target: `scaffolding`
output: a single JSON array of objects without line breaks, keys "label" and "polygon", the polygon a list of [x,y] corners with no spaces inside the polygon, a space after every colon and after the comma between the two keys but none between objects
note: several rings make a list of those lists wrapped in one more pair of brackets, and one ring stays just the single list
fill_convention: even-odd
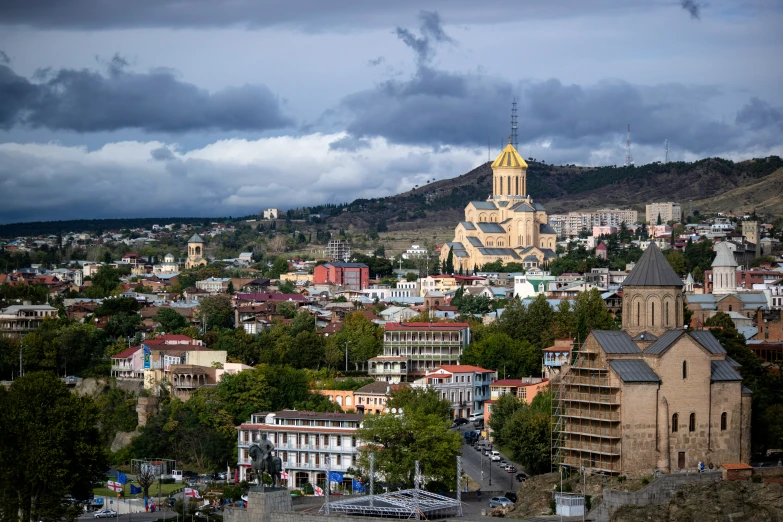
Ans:
[{"label": "scaffolding", "polygon": [[[427,519],[451,516],[457,516],[461,508],[460,501],[420,489],[414,488],[377,495],[370,496],[364,495],[359,497],[330,502],[328,509],[329,514],[340,513],[349,515],[386,517],[408,519]],[[322,507],[320,511],[324,514],[327,510]]]},{"label": "scaffolding", "polygon": [[553,420],[551,452],[553,470],[561,466],[579,469],[584,468],[595,473],[618,474],[621,467],[621,438],[619,388],[610,384],[608,363],[600,357],[599,351],[589,351],[584,344],[574,344],[574,360],[568,372],[559,375],[552,381],[552,416]]}]

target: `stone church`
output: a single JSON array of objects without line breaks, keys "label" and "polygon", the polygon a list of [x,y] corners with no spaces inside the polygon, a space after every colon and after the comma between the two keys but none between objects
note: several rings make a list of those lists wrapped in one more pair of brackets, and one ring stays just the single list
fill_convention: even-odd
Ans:
[{"label": "stone church", "polygon": [[510,142],[491,165],[493,173],[493,194],[485,201],[470,201],[465,210],[465,219],[456,226],[454,240],[445,244],[441,249],[440,261],[444,266],[451,252],[454,270],[473,271],[490,262],[501,260],[505,263],[514,262],[523,264],[528,268],[535,268],[555,257],[556,233],[548,223],[547,212],[541,204],[535,203],[527,193],[526,173],[528,165]]},{"label": "stone church", "polygon": [[556,436],[553,441],[554,463],[578,468],[584,466],[595,472],[632,476],[648,476],[654,472],[671,473],[682,470],[695,471],[699,462],[718,468],[721,464],[750,462],[751,391],[743,385],[737,362],[731,359],[709,330],[686,330],[683,325],[683,285],[655,243],[651,244],[623,283],[622,330],[592,331],[576,351],[576,358],[568,373],[554,384],[555,398],[553,410]]}]

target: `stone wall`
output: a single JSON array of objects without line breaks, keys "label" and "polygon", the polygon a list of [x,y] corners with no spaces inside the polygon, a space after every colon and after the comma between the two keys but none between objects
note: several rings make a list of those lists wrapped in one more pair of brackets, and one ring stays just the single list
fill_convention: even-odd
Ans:
[{"label": "stone wall", "polygon": [[293,510],[290,491],[286,489],[264,492],[254,491],[248,492],[247,508],[242,508],[231,506],[226,507],[224,514],[224,522],[268,522],[273,518],[272,512],[289,512],[293,515]]},{"label": "stone wall", "polygon": [[642,489],[636,492],[626,492],[611,490],[604,490],[601,504],[589,513],[587,519],[596,522],[609,522],[612,514],[618,509],[625,506],[634,505],[639,506],[651,504],[667,504],[675,492],[683,485],[700,482],[722,481],[722,474],[718,471],[702,473],[677,473],[660,477]]}]

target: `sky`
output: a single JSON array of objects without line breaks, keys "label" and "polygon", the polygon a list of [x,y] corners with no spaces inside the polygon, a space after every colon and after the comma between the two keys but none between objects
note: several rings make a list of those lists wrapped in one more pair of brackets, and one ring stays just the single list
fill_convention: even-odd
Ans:
[{"label": "sky", "polygon": [[496,155],[509,137],[512,102],[517,102],[520,154],[555,164],[610,165],[624,163],[627,125],[631,125],[632,152],[636,165],[663,160],[668,139],[670,161],[719,156],[735,160],[783,154],[783,36],[783,3],[778,0],[549,0],[545,2],[510,2],[506,0],[334,0],[133,0],[3,0],[0,4],[0,223],[87,218],[159,216],[237,216],[254,214],[267,207],[289,208],[392,195],[432,181],[459,176]]}]

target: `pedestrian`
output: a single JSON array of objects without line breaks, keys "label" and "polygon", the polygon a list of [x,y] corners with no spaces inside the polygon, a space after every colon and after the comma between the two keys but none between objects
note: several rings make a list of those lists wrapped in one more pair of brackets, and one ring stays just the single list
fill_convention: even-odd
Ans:
[{"label": "pedestrian", "polygon": [[149,504],[146,504],[145,507],[145,511],[148,512],[149,512],[149,508],[150,508]]},{"label": "pedestrian", "polygon": [[480,486],[477,490],[477,498],[480,503],[481,500],[481,491]]}]

